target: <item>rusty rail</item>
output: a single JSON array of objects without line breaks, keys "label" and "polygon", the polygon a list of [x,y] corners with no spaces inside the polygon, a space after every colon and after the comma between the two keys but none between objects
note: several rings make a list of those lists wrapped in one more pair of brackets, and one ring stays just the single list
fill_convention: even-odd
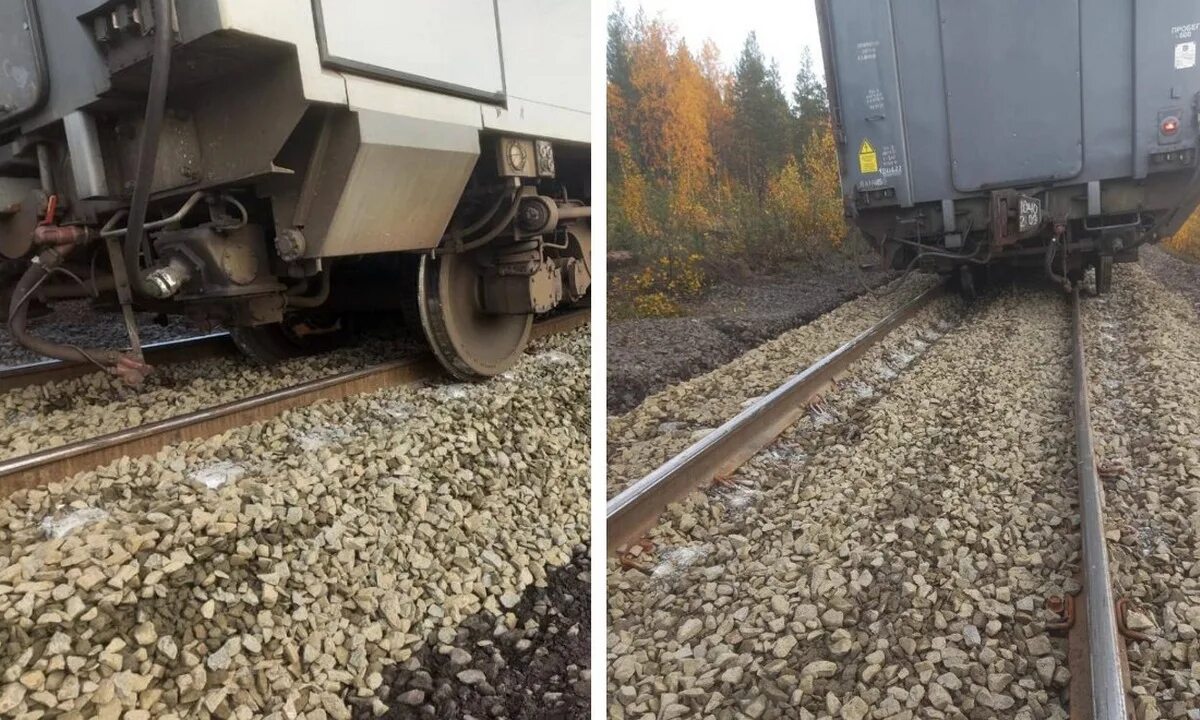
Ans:
[{"label": "rusty rail", "polygon": [[846,343],[747,408],[730,420],[610,500],[606,508],[607,541],[610,554],[614,553],[636,540],[651,527],[664,509],[715,478],[727,475],[760,451],[803,415],[809,402],[869,349],[943,293],[944,287],[937,284],[912,299],[878,323]]},{"label": "rusty rail", "polygon": [[[228,333],[215,333],[206,335],[142,345],[146,362],[153,366],[157,366],[236,355],[237,350]],[[0,369],[0,393],[50,382],[72,379],[101,371],[91,363],[47,360],[28,364]]]},{"label": "rusty rail", "polygon": [[[80,472],[91,470],[123,457],[151,454],[171,444],[214,436],[233,428],[276,417],[286,411],[322,400],[335,400],[439,375],[443,371],[429,354],[416,358],[385,363],[303,383],[279,390],[49,449],[26,456],[0,461],[0,499],[16,490],[58,481]],[[534,324],[533,337],[538,338],[569,331],[587,325],[589,310],[578,310],[547,318]]]},{"label": "rusty rail", "polygon": [[[1086,649],[1082,654],[1088,666],[1072,668],[1072,718],[1089,718],[1093,720],[1128,720],[1130,715],[1122,669],[1123,643],[1119,634],[1104,528],[1102,487],[1096,463],[1090,416],[1090,406],[1079,293],[1077,286],[1071,296],[1074,385],[1074,409],[1079,489],[1079,507],[1082,548],[1082,593],[1075,611],[1075,625],[1080,633],[1075,645]],[[1077,706],[1082,695],[1090,696],[1090,716]],[[1086,641],[1086,646],[1078,645],[1080,640]]]}]

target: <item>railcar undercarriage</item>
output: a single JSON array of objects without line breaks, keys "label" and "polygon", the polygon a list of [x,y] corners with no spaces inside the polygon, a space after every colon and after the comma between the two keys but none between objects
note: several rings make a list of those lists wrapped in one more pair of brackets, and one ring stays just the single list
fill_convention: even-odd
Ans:
[{"label": "railcar undercarriage", "polygon": [[[951,276],[965,297],[974,297],[980,282],[997,268],[1040,273],[1067,287],[1080,281],[1088,269],[1094,269],[1096,291],[1103,295],[1111,288],[1113,264],[1138,261],[1139,246],[1166,238],[1186,219],[1186,209],[1195,204],[1186,197],[1196,186],[1192,169],[1152,176],[1141,183],[1117,181],[1106,187],[1104,211],[1100,211],[1099,195],[1084,187],[1034,188],[994,191],[990,195],[902,209],[888,206],[887,199],[861,192],[857,199],[855,221],[892,269],[903,271],[917,270]],[[1153,209],[1147,209],[1147,198],[1154,198]],[[1181,159],[1195,162],[1190,156]]]},{"label": "railcar undercarriage", "polygon": [[968,291],[978,268],[1016,267],[1069,283],[1094,266],[1100,292],[1108,290],[1113,263],[1136,260],[1138,246],[1170,237],[1200,204],[1200,69],[1195,60],[1197,24],[1195,0],[1084,0],[1078,3],[878,3],[867,0],[817,0],[817,13],[846,214],[895,267],[959,274]]},{"label": "railcar undercarriage", "polygon": [[[346,315],[361,310],[393,310],[424,330],[437,357],[453,375],[463,379],[484,378],[505,370],[527,344],[534,315],[583,302],[589,293],[590,209],[583,201],[567,199],[559,183],[542,183],[547,195],[538,186],[512,181],[479,192],[481,202],[465,200],[442,243],[432,252],[380,253],[301,261],[295,252],[302,235],[276,232],[271,205],[249,188],[231,188],[195,193],[182,202],[154,203],[132,266],[123,263],[129,228],[120,226],[129,213],[120,209],[100,224],[60,224],[59,195],[48,192],[32,233],[28,258],[5,260],[7,318],[14,338],[37,353],[66,360],[93,362],[137,383],[146,370],[137,357],[136,326],[131,324],[131,351],[59,345],[38,338],[27,328],[30,307],[69,299],[90,298],[98,308],[139,311],[187,316],[200,327],[226,326],[243,352],[263,362],[273,362],[337,346]],[[141,285],[135,288],[129,273],[140,275]]]},{"label": "railcar undercarriage", "polygon": [[[135,385],[145,376],[134,311],[187,316],[201,326],[225,325],[242,351],[262,361],[276,361],[337,345],[350,312],[392,310],[421,327],[439,361],[458,379],[481,379],[499,373],[520,358],[535,315],[586,301],[590,286],[590,148],[584,144],[472,127],[470,120],[446,122],[398,112],[359,109],[308,100],[296,48],[265,38],[221,29],[185,32],[169,0],[136,3],[140,13],[102,6],[95,25],[114,89],[86,107],[34,128],[0,127],[0,294],[8,298],[6,316],[13,338],[42,356],[96,364]],[[89,348],[39,339],[29,328],[29,313],[59,300],[82,298],[122,313],[129,333],[129,348]]]}]

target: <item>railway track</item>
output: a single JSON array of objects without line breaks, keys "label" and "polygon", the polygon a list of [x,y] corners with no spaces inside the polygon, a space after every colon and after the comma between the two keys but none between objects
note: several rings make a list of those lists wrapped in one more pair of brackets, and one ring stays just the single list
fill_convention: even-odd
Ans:
[{"label": "railway track", "polygon": [[809,403],[870,348],[941,295],[945,289],[940,285],[929,288],[874,325],[790,379],[774,391],[753,403],[739,414],[651,473],[629,487],[608,502],[606,512],[608,546],[611,553],[627,545],[650,527],[667,506],[719,477],[726,476],[765,447],[806,412]]},{"label": "railway track", "polygon": [[[1072,719],[1125,720],[1133,717],[1128,667],[1125,652],[1124,603],[1115,598],[1105,537],[1103,493],[1092,434],[1088,379],[1078,289],[1070,298],[1075,452],[1082,560],[1079,575],[1081,592],[1076,595],[1050,597],[1046,604],[1064,618],[1056,629],[1068,631],[1069,696]],[[611,499],[605,509],[610,552],[620,553],[634,546],[670,504],[727,477],[770,444],[807,412],[809,404],[853,363],[938,296],[942,288],[931,288],[797,375]]]},{"label": "railway track", "polygon": [[[444,378],[314,403],[204,439],[176,443],[150,455],[126,458],[33,491],[18,491],[0,500],[0,582],[19,591],[0,594],[0,655],[32,688],[10,680],[3,691],[9,715],[72,714],[81,717],[114,717],[138,708],[148,717],[192,716],[457,717],[519,695],[518,700],[573,717],[586,682],[586,651],[572,650],[586,634],[586,610],[579,601],[590,533],[588,397],[590,341],[584,329],[542,338],[519,364],[494,382],[462,384]],[[87,642],[95,658],[57,682],[54,667]],[[554,661],[554,676],[528,682],[520,668]],[[539,335],[577,325],[581,318],[559,318],[539,328]],[[59,613],[64,623],[37,623],[48,613]]]},{"label": "railway track", "polygon": [[[438,376],[442,370],[430,354],[381,364],[300,383],[292,386],[29,454],[0,461],[0,499],[18,489],[38,486],[96,468],[121,457],[147,455],[174,443],[217,435],[229,429],[277,416],[289,410],[321,400],[333,400]],[[163,363],[167,358],[196,359],[195,353],[212,353],[216,356],[232,351],[232,341],[226,336],[215,335],[189,342],[161,344],[156,352]],[[575,329],[587,324],[590,310],[577,310],[543,319],[534,325],[533,337],[538,338]],[[62,379],[62,373],[91,370],[51,363],[9,375],[13,381],[45,382],[47,378]]]},{"label": "railway track", "polygon": [[1075,604],[1068,652],[1073,676],[1070,689],[1073,716],[1095,720],[1127,720],[1131,715],[1131,704],[1128,700],[1128,673],[1124,668],[1124,641],[1118,629],[1121,620],[1113,590],[1103,514],[1103,490],[1098,472],[1092,430],[1088,378],[1079,292],[1077,287],[1071,297],[1073,360],[1074,377],[1073,388],[1080,527],[1082,543],[1082,593],[1067,601]]}]

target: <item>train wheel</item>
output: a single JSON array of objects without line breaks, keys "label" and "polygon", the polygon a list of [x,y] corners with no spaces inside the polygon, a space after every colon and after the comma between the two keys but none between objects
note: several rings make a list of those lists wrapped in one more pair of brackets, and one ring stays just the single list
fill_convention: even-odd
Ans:
[{"label": "train wheel", "polygon": [[959,267],[958,276],[958,285],[960,293],[964,300],[968,301],[972,301],[976,299],[978,295],[976,285],[974,269],[969,265],[963,265]]},{"label": "train wheel", "polygon": [[419,257],[405,257],[398,276],[401,286],[400,307],[401,317],[406,328],[415,336],[423,332],[419,299],[419,290],[421,261]]},{"label": "train wheel", "polygon": [[344,344],[346,332],[340,319],[324,323],[320,323],[300,318],[289,318],[283,322],[257,326],[244,326],[231,328],[230,334],[236,345],[244,354],[257,361],[266,364],[274,364],[290,359],[308,356],[332,350]]},{"label": "train wheel", "polygon": [[1109,293],[1111,289],[1113,269],[1113,257],[1102,254],[1098,259],[1095,265],[1095,279],[1096,295],[1102,295]]},{"label": "train wheel", "polygon": [[445,254],[434,257],[424,256],[421,261],[418,284],[418,302],[422,326],[433,351],[443,366],[455,377],[462,380],[481,380],[495,375],[511,367],[519,358],[528,343],[531,333],[533,315],[498,315],[484,312],[481,305],[479,270],[471,255]]}]

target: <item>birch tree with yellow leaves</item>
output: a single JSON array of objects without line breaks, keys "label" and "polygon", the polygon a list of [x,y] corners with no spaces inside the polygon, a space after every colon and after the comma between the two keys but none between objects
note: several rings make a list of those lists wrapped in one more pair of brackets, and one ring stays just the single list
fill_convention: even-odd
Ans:
[{"label": "birch tree with yellow leaves", "polygon": [[1200,210],[1196,210],[1189,218],[1175,235],[1168,239],[1165,243],[1168,249],[1194,260],[1200,261]]},{"label": "birch tree with yellow leaves", "polygon": [[714,43],[707,42],[694,52],[665,20],[638,13],[631,19],[619,5],[608,21],[608,81],[609,247],[632,250],[640,263],[629,287],[613,287],[615,293],[629,292],[640,314],[663,314],[702,289],[706,278],[734,263],[761,270],[785,262],[813,262],[838,245],[845,236],[836,155],[823,85],[813,72],[811,56],[807,54],[789,99],[775,63],[764,56],[752,32],[731,68],[724,65]]}]

